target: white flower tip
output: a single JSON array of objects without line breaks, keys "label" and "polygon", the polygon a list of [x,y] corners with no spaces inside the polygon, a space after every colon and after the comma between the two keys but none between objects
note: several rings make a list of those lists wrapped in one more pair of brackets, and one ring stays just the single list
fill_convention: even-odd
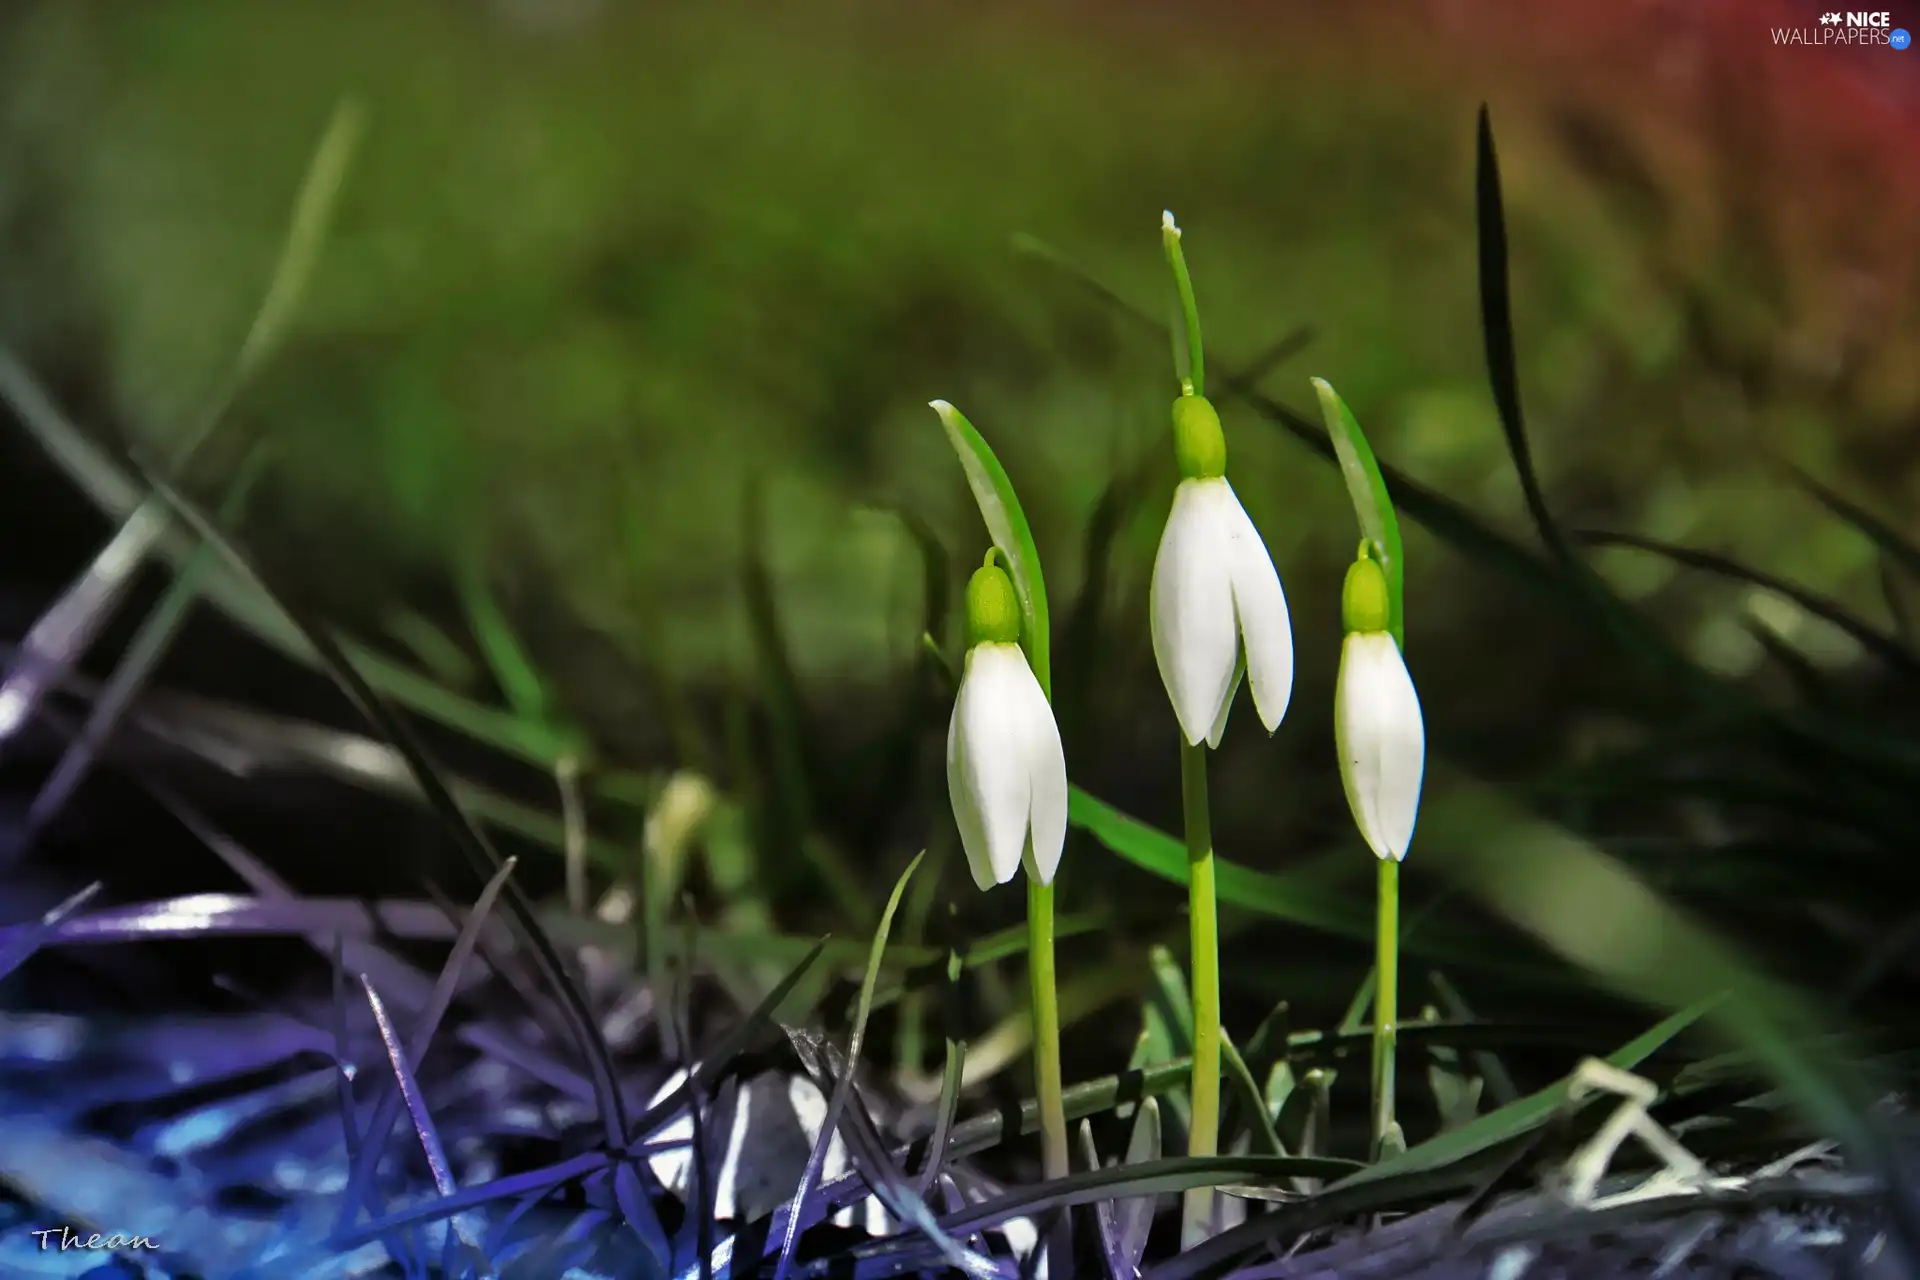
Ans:
[{"label": "white flower tip", "polygon": [[951,403],[943,399],[935,399],[928,402],[930,408],[944,418],[952,415],[955,411]]},{"label": "white flower tip", "polygon": [[1181,234],[1180,229],[1175,221],[1174,216],[1170,210],[1163,210],[1162,221],[1162,230],[1178,238]]}]

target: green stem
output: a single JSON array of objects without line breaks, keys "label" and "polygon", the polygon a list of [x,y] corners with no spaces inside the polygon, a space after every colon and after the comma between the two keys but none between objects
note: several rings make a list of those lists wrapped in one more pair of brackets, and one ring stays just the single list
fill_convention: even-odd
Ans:
[{"label": "green stem", "polygon": [[[1196,1157],[1217,1155],[1220,1110],[1221,1050],[1217,901],[1207,782],[1206,746],[1182,745],[1182,794],[1189,867],[1192,1002],[1193,1006],[1193,1061],[1190,1089],[1191,1113],[1188,1154]],[[1207,1237],[1213,1220],[1214,1194],[1211,1188],[1195,1188],[1186,1192],[1183,1216],[1183,1248]]]},{"label": "green stem", "polygon": [[1202,334],[1193,285],[1184,256],[1179,228],[1171,224],[1171,214],[1163,229],[1163,245],[1173,278],[1179,319],[1185,329],[1183,334],[1179,328],[1174,329],[1174,344],[1176,371],[1187,394],[1205,396],[1205,368]]},{"label": "green stem", "polygon": [[1049,1181],[1069,1174],[1069,1147],[1063,1100],[1059,1011],[1055,967],[1055,920],[1053,887],[1028,876],[1029,965],[1032,994],[1036,1088],[1043,1139],[1043,1171]]},{"label": "green stem", "polygon": [[1371,1066],[1373,1151],[1377,1157],[1395,1122],[1395,1067],[1397,1028],[1397,982],[1399,923],[1399,862],[1384,857],[1379,859],[1376,936],[1376,991],[1374,1001],[1374,1034]]}]

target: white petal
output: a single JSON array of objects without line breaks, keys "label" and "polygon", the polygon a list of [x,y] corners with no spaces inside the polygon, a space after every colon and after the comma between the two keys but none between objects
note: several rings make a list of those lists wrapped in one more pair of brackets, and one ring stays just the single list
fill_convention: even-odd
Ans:
[{"label": "white petal", "polygon": [[1228,692],[1221,705],[1218,714],[1207,739],[1207,744],[1210,749],[1216,749],[1222,739],[1232,705],[1245,674],[1244,655],[1237,655],[1234,673]]},{"label": "white petal", "polygon": [[1052,884],[1061,858],[1068,825],[1068,780],[1061,737],[1052,710],[1028,668],[1032,689],[1025,747],[1030,773],[1031,810],[1029,836],[1024,861],[1029,876],[1037,877],[1042,884]]},{"label": "white petal", "polygon": [[1280,579],[1262,538],[1224,478],[1219,483],[1228,500],[1223,506],[1222,524],[1227,536],[1234,609],[1241,632],[1247,676],[1255,707],[1264,727],[1271,733],[1277,729],[1290,703],[1294,674],[1294,654],[1289,612]]},{"label": "white petal", "polygon": [[1228,542],[1221,503],[1238,507],[1224,480],[1184,481],[1178,486],[1157,553],[1151,584],[1152,636],[1157,665],[1187,743],[1196,745],[1211,735],[1233,688],[1237,643]]},{"label": "white petal", "polygon": [[1343,783],[1354,819],[1370,848],[1380,857],[1404,860],[1414,831],[1424,764],[1424,728],[1418,697],[1397,645],[1387,633],[1348,634],[1344,642],[1336,692],[1335,727]]},{"label": "white petal", "polygon": [[1021,650],[1012,644],[981,644],[970,651],[955,710],[958,776],[954,794],[964,796],[978,817],[982,851],[995,883],[1006,883],[1018,871],[1030,829],[1032,808],[1032,771],[1027,743],[1032,730],[1036,699],[1044,712],[1045,700]]},{"label": "white petal", "polygon": [[974,805],[962,763],[963,755],[961,702],[957,698],[951,718],[947,746],[947,783],[951,806],[970,870],[978,888],[983,891],[993,888],[996,882],[988,854],[986,837],[980,816]]}]

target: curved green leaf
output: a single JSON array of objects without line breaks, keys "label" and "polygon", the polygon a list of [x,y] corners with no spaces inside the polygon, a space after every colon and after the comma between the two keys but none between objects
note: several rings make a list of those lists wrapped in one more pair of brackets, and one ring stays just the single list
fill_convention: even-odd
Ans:
[{"label": "curved green leaf", "polygon": [[[1359,904],[1342,900],[1287,876],[1258,872],[1215,857],[1219,899],[1266,915],[1354,938],[1372,937],[1372,914]],[[1190,869],[1184,842],[1120,811],[1075,786],[1069,792],[1069,821],[1113,852],[1142,869],[1178,884],[1186,885]]]},{"label": "curved green leaf", "polygon": [[1371,544],[1373,555],[1386,571],[1389,586],[1390,630],[1399,646],[1404,650],[1404,568],[1402,543],[1396,515],[1377,459],[1350,409],[1327,381],[1318,377],[1311,379],[1364,538]]},{"label": "curved green leaf", "polygon": [[1029,525],[1009,476],[977,429],[949,401],[930,401],[959,459],[991,539],[1005,557],[1022,610],[1022,641],[1035,676],[1051,699],[1048,607],[1039,556]]}]

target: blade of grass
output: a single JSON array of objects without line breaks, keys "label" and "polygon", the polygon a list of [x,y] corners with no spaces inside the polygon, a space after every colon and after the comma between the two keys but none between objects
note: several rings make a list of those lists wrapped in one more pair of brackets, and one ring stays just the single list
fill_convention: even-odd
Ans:
[{"label": "blade of grass", "polygon": [[[134,473],[99,447],[62,414],[26,367],[10,351],[0,347],[0,393],[41,448],[110,519],[125,523],[149,500]],[[345,639],[340,644],[377,688],[410,710],[529,763],[548,768],[569,747],[543,727],[524,724],[509,713],[481,705],[446,689],[366,646]],[[223,562],[208,573],[203,589],[205,599],[235,623],[291,659],[318,671],[325,665],[296,624],[253,581]],[[154,537],[154,549],[179,571],[193,554],[200,541],[182,530],[164,526]],[[149,508],[148,520],[159,508]]]},{"label": "blade of grass", "polygon": [[1573,535],[1581,544],[1598,547],[1627,548],[1653,554],[1691,568],[1768,591],[1788,599],[1809,614],[1835,626],[1881,660],[1908,673],[1920,672],[1920,660],[1901,641],[1883,634],[1855,616],[1837,602],[1788,581],[1741,564],[1731,558],[1634,535],[1601,531],[1578,531]]},{"label": "blade of grass", "polygon": [[874,991],[892,922],[907,887],[925,854],[924,850],[913,859],[897,881],[882,914],[872,942],[847,1051],[847,1069],[831,1095],[825,1119],[795,1192],[775,1271],[775,1280],[785,1280],[798,1238],[801,1209],[811,1193],[832,1136],[838,1131],[840,1117],[846,1106],[863,1044]]},{"label": "blade of grass", "polygon": [[56,905],[31,924],[13,932],[13,936],[0,945],[0,980],[4,978],[29,960],[44,945],[55,937],[63,923],[95,896],[103,886],[102,882],[94,882]]},{"label": "blade of grass", "polygon": [[[1410,1205],[1474,1186],[1480,1156],[1528,1134],[1555,1115],[1568,1095],[1563,1081],[1468,1124],[1345,1176],[1306,1202],[1276,1206],[1274,1212],[1229,1231],[1150,1269],[1147,1280],[1191,1280],[1234,1258],[1268,1247],[1275,1240],[1292,1240],[1318,1228],[1401,1205]],[[1605,1058],[1612,1065],[1628,1071],[1712,1010],[1711,1001],[1669,1017]]]},{"label": "blade of grass", "polygon": [[[198,594],[200,582],[214,554],[202,544],[143,622],[111,676],[101,689],[78,735],[69,743],[55,769],[32,800],[26,823],[29,836],[45,829],[82,782],[183,625]],[[222,507],[222,521],[237,520],[266,455],[257,449],[248,453]]]},{"label": "blade of grass", "polygon": [[1794,482],[1833,514],[1868,538],[1882,553],[1910,575],[1920,577],[1920,546],[1889,523],[1820,481],[1800,467],[1787,463],[1783,465]]},{"label": "blade of grass", "polygon": [[948,1138],[957,1112],[960,1088],[964,1075],[967,1042],[960,1035],[963,1024],[961,997],[962,957],[957,949],[949,952],[947,974],[945,1019],[945,1059],[935,1127],[930,1139],[924,1168],[914,1183],[916,1192],[924,1197],[936,1185],[945,1164]]},{"label": "blade of grass", "polygon": [[[445,1150],[408,1056],[401,1043],[398,1031],[372,983],[362,976],[361,985],[369,1005],[401,1097],[412,1120],[436,1190],[441,1197],[452,1197],[458,1190]],[[451,1271],[456,1246],[474,1247],[455,1219],[450,1217],[442,1270]]]},{"label": "blade of grass", "polygon": [[[1109,1202],[1115,1239],[1114,1251],[1127,1267],[1115,1280],[1128,1280],[1137,1275],[1147,1245],[1156,1207],[1156,1196],[1117,1198]],[[1143,1100],[1136,1115],[1123,1165],[1137,1167],[1162,1159],[1163,1147],[1161,1125],[1157,1100],[1150,1098]]]},{"label": "blade of grass", "polygon": [[[461,927],[405,1047],[407,1061],[416,1064],[422,1061],[456,993],[461,973],[476,948],[482,927],[516,863],[510,857],[487,884]],[[371,1187],[382,1151],[403,1102],[410,1104],[403,1088],[381,1090],[376,1099],[368,1126],[362,1136],[360,1156],[352,1162],[336,1229],[339,1233],[350,1229]],[[452,1187],[439,1187],[441,1194],[451,1194]],[[389,1053],[400,1052],[397,1040]],[[365,986],[371,1001],[374,988]]]},{"label": "blade of grass", "polygon": [[[1518,1088],[1498,1054],[1487,1051],[1473,1051],[1470,1055],[1477,1071],[1497,1104],[1505,1105],[1519,1098]],[[1447,1018],[1462,1022],[1477,1021],[1474,1013],[1451,982],[1440,971],[1429,972],[1429,981]]]},{"label": "blade of grass", "polygon": [[823,937],[786,975],[747,1017],[715,1046],[681,1084],[644,1112],[631,1126],[632,1142],[644,1142],[675,1117],[688,1103],[697,1083],[700,1089],[710,1088],[724,1073],[755,1036],[759,1034],[817,961],[827,942]]},{"label": "blade of grass", "polygon": [[[1299,1177],[1337,1178],[1357,1168],[1351,1161],[1318,1158],[1224,1155],[1172,1158],[1072,1174],[1037,1187],[1013,1190],[939,1219],[940,1228],[956,1237],[994,1228],[1014,1218],[1035,1218],[1050,1211],[1112,1199],[1164,1195],[1196,1188],[1242,1183],[1253,1186],[1277,1184]],[[870,1246],[856,1246],[850,1253],[867,1261],[885,1258],[900,1268],[924,1255],[920,1242],[899,1237]],[[813,1265],[806,1275],[829,1275],[836,1258],[830,1256]]]},{"label": "blade of grass", "polygon": [[470,629],[509,709],[521,720],[542,725],[550,723],[551,699],[534,664],[516,637],[489,586],[477,549],[462,553],[456,578],[460,598]]},{"label": "blade of grass", "polygon": [[1717,1029],[1762,1062],[1813,1128],[1841,1142],[1864,1170],[1888,1180],[1899,1241],[1910,1256],[1920,1257],[1920,1224],[1908,1210],[1908,1175],[1880,1132],[1865,1119],[1865,1103],[1881,1086],[1840,1055],[1815,1056],[1809,1049],[1827,1029],[1815,1010],[1755,969],[1739,952],[1653,892],[1624,866],[1573,835],[1527,817],[1487,789],[1455,783],[1443,802],[1422,814],[1429,858],[1470,888],[1483,901],[1606,985],[1632,998],[1671,1008],[1710,1000]]},{"label": "blade of grass", "polygon": [[[484,882],[499,870],[503,859],[462,808],[408,724],[366,680],[331,635],[302,608],[293,607],[285,595],[271,590],[235,543],[165,481],[149,476],[150,485],[184,519],[237,570],[251,578],[295,623],[324,662],[327,670],[362,715],[405,757],[410,772],[477,877]],[[532,955],[558,997],[576,1048],[587,1064],[609,1145],[619,1145],[627,1137],[626,1108],[612,1065],[611,1054],[595,1018],[577,984],[572,981],[524,895],[509,878],[503,896],[518,942]]]},{"label": "blade of grass", "polygon": [[[298,304],[319,253],[334,204],[364,122],[361,108],[349,99],[338,106],[309,164],[296,199],[290,225],[266,292],[230,371],[174,452],[175,466],[184,469],[202,449],[245,383],[278,344]],[[30,717],[41,698],[82,656],[166,528],[165,505],[144,496],[81,579],[32,630],[0,690],[0,744]]]}]

